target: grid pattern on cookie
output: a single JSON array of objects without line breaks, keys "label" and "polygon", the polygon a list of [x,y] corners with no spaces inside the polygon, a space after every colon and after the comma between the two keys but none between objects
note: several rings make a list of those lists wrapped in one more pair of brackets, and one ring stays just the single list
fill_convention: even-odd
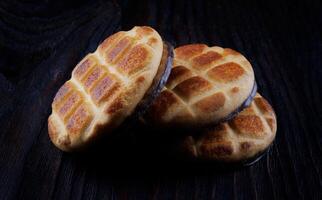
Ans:
[{"label": "grid pattern on cookie", "polygon": [[[203,44],[194,44],[192,45],[186,45],[175,49],[175,57],[173,67],[165,89],[162,93],[160,98],[153,108],[157,116],[164,115],[169,121],[178,119],[182,115],[189,118],[195,118],[202,113],[213,113],[221,109],[227,101],[230,101],[231,96],[238,93],[241,88],[237,85],[233,85],[239,80],[248,78],[253,75],[252,67],[245,57],[233,50],[229,49],[224,49],[220,47],[209,47]],[[171,112],[166,113],[166,109],[170,107],[176,107],[176,109],[171,109]],[[163,105],[162,102],[166,102],[167,98],[171,99],[167,103],[167,105]]]},{"label": "grid pattern on cookie", "polygon": [[[59,132],[60,136],[54,136],[54,138],[61,137],[62,140],[69,140],[75,137],[80,137],[88,132],[96,125],[99,120],[108,120],[110,116],[123,106],[119,106],[118,98],[123,91],[131,84],[138,80],[142,80],[140,74],[146,70],[147,65],[154,53],[154,46],[160,39],[155,37],[155,31],[148,27],[136,27],[127,32],[119,32],[111,36],[104,41],[99,46],[95,52],[86,56],[75,68],[72,73],[72,78],[63,85],[57,93],[52,104],[53,110],[50,120],[55,120],[55,124],[59,124],[60,130],[55,132]],[[115,110],[105,110],[111,107]]]},{"label": "grid pattern on cookie", "polygon": [[188,151],[195,157],[210,159],[235,160],[245,159],[251,157],[267,148],[271,143],[275,136],[276,130],[276,117],[272,108],[264,98],[257,94],[250,106],[237,115],[235,118],[228,122],[220,124],[212,129],[210,129],[198,136],[190,136],[185,139],[183,148],[191,149]]}]

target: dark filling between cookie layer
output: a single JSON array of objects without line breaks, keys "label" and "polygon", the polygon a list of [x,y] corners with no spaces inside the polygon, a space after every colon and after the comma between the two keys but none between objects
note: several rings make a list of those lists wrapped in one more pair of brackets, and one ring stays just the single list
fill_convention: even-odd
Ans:
[{"label": "dark filling between cookie layer", "polygon": [[255,80],[254,83],[254,84],[251,92],[244,102],[236,109],[227,116],[226,117],[222,119],[217,122],[218,124],[224,122],[231,120],[233,118],[244,109],[247,107],[249,107],[255,96],[257,92],[257,85]]},{"label": "dark filling between cookie layer", "polygon": [[165,85],[167,81],[171,71],[173,60],[173,46],[169,43],[164,41],[163,44],[163,51],[161,60],[156,76],[155,76],[151,85],[140,102],[138,104],[135,109],[133,113],[130,117],[128,117],[127,121],[137,120],[147,111],[149,107],[161,92]]}]

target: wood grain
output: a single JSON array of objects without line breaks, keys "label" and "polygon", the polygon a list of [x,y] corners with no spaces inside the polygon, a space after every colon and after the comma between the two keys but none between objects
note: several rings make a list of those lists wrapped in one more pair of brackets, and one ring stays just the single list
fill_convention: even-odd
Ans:
[{"label": "wood grain", "polygon": [[[0,199],[322,199],[322,36],[322,6],[320,1],[253,1],[231,2],[222,0],[214,1],[124,1],[107,2],[99,1],[47,1],[41,2],[0,1],[0,190]],[[80,59],[89,52],[93,51],[104,38],[120,29],[127,30],[135,25],[151,25],[168,41],[176,45],[200,42],[235,49],[244,54],[252,63],[260,92],[272,105],[277,113],[278,125],[277,137],[268,155],[250,167],[233,169],[218,169],[210,164],[180,162],[161,157],[144,147],[136,149],[132,143],[136,136],[128,134],[128,141],[122,137],[109,139],[92,151],[82,154],[69,154],[63,153],[54,147],[49,140],[47,130],[47,119],[53,97],[59,87],[69,78],[71,70]]]}]

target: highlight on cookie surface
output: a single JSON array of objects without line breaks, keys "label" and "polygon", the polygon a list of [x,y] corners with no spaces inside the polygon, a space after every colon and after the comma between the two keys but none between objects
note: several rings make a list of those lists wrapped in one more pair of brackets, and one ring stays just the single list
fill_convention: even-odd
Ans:
[{"label": "highlight on cookie surface", "polygon": [[154,125],[184,127],[191,126],[195,127],[218,123],[229,116],[237,110],[241,110],[241,107],[245,107],[244,102],[251,102],[246,100],[253,97],[256,92],[254,73],[251,65],[247,59],[242,55],[234,50],[215,46],[211,48],[204,44],[191,44],[176,48],[174,51],[174,62],[173,67],[165,88],[150,108],[145,120]]},{"label": "highlight on cookie surface", "polygon": [[59,148],[65,151],[69,151],[76,150],[85,146],[98,137],[103,134],[108,134],[122,123],[127,117],[131,115],[151,85],[158,71],[162,56],[163,50],[163,43],[159,34],[153,29],[149,27],[135,27],[129,31],[121,31],[109,37],[100,44],[95,52],[87,55],[77,64],[72,73],[71,79],[66,82],[59,90],[56,95],[52,104],[52,112],[48,120],[48,129],[49,135],[53,143]]},{"label": "highlight on cookie surface", "polygon": [[277,127],[275,112],[267,101],[257,93],[253,101],[250,106],[246,108],[230,121],[216,125],[211,128],[200,130],[197,134],[195,133],[185,137],[174,148],[182,155],[203,160],[209,160],[229,162],[238,162],[256,157],[258,155],[267,149],[271,144],[275,138]]}]

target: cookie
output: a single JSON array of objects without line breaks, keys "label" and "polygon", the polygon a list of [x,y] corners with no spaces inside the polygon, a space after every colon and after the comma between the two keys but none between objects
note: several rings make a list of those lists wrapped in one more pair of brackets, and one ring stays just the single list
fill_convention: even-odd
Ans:
[{"label": "cookie", "polygon": [[277,126],[275,113],[271,106],[262,96],[257,93],[250,106],[246,108],[231,120],[206,129],[201,129],[195,133],[180,138],[180,140],[173,149],[182,156],[196,159],[217,161],[224,162],[240,162],[254,158],[266,150],[271,144],[276,136]]},{"label": "cookie", "polygon": [[101,136],[111,133],[133,114],[139,112],[136,107],[144,107],[141,103],[142,100],[149,104],[150,95],[157,96],[156,92],[151,92],[151,88],[157,89],[164,86],[162,85],[166,80],[170,70],[167,70],[171,64],[171,46],[164,44],[159,34],[153,29],[149,27],[135,27],[129,31],[121,31],[109,37],[100,44],[95,52],[87,55],[79,62],[72,72],[71,79],[65,82],[56,95],[52,104],[52,112],[48,119],[48,130],[50,138],[55,145],[62,150],[67,151],[79,150],[85,147]]},{"label": "cookie", "polygon": [[199,127],[216,124],[230,119],[245,107],[249,105],[256,93],[257,88],[252,67],[248,60],[241,54],[231,49],[216,47],[209,47],[203,44],[192,44],[179,47],[174,50],[174,61],[172,71],[164,89],[149,109],[148,113],[144,119],[154,126],[165,127]]}]

